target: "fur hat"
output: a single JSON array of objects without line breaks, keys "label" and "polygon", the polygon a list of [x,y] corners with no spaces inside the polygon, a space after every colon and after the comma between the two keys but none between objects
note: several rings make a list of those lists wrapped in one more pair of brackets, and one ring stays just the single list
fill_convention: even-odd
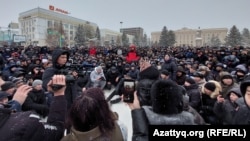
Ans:
[{"label": "fur hat", "polygon": [[36,87],[38,85],[42,85],[42,81],[38,79],[37,79],[33,81],[32,86],[32,87]]},{"label": "fur hat", "polygon": [[[207,84],[209,89],[213,89],[213,86],[212,86],[212,88],[209,88],[211,85],[213,85],[213,84],[207,84],[207,83],[214,83],[215,86],[215,90],[210,94],[210,98],[212,98],[213,99],[216,98],[221,93],[222,90],[222,87],[221,86],[220,83],[214,80],[210,80],[204,84],[205,84],[202,86],[201,91],[202,93],[205,94],[205,85]],[[209,86],[210,85],[210,86]]]},{"label": "fur hat", "polygon": [[15,87],[15,84],[14,83],[10,81],[6,81],[5,83],[1,85],[1,89],[2,91],[6,91],[10,89]]},{"label": "fur hat", "polygon": [[184,96],[182,89],[174,82],[170,80],[158,80],[152,85],[151,92],[152,108],[155,113],[162,114],[175,114],[179,113],[183,111],[183,94]]}]

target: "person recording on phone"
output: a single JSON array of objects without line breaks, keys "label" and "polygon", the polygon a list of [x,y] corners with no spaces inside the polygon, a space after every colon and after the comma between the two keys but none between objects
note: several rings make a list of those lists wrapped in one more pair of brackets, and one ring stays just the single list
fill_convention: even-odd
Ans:
[{"label": "person recording on phone", "polygon": [[[47,121],[44,121],[38,113],[34,111],[18,112],[13,113],[11,109],[4,108],[0,108],[0,115],[1,119],[0,126],[0,135],[1,133],[0,140],[3,141],[11,140],[14,141],[26,141],[30,140],[35,141],[59,141],[63,137],[64,129],[65,117],[67,110],[67,105],[64,94],[66,88],[65,77],[64,75],[54,75],[50,81],[49,81],[47,86],[47,90],[54,93],[54,97],[50,107],[48,116]],[[17,90],[13,98],[21,105],[26,99],[29,92],[32,88],[27,85],[21,85]],[[62,86],[55,91],[53,88],[54,85]]]},{"label": "person recording on phone", "polygon": [[[137,92],[134,92],[134,98],[133,102],[126,102],[131,110],[132,122],[132,128],[133,130],[132,141],[148,141],[148,135],[149,137],[148,129],[148,125],[195,125],[194,119],[195,119],[194,115],[184,110],[183,102],[183,98],[184,92],[181,87],[171,80],[157,80],[152,86],[149,96],[151,100],[151,105],[147,105],[141,106]],[[123,93],[123,101],[125,95]]]},{"label": "person recording on phone", "polygon": [[[44,90],[47,91],[47,85],[53,75],[57,74],[61,74],[65,75],[64,72],[68,73],[67,70],[66,63],[67,63],[69,59],[69,55],[70,55],[68,51],[60,49],[55,49],[52,54],[52,58],[53,66],[46,69],[44,72],[42,77],[43,85],[42,85]],[[79,94],[81,93],[76,90],[80,89],[76,82],[77,81],[72,81],[68,82],[66,78],[66,82],[67,87],[65,90],[65,95],[67,102],[67,107],[70,108],[73,102],[78,95],[81,95]],[[72,73],[73,76],[77,75],[77,73]]]},{"label": "person recording on phone", "polygon": [[90,80],[91,82],[90,86],[93,87],[98,87],[102,89],[104,88],[106,84],[106,80],[105,76],[103,72],[103,70],[101,66],[97,66],[99,67],[95,67],[95,68],[90,74]]}]

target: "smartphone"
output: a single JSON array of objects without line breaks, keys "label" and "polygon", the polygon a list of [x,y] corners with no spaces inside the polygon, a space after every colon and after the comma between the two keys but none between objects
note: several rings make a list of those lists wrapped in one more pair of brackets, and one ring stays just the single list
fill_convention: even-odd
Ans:
[{"label": "smartphone", "polygon": [[126,79],[124,80],[123,89],[123,101],[127,103],[133,103],[134,99],[135,84],[135,80],[130,79]]}]

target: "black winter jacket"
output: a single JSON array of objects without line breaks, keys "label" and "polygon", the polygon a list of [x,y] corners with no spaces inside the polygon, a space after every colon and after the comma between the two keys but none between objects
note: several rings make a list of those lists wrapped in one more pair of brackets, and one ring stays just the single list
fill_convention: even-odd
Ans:
[{"label": "black winter jacket", "polygon": [[34,89],[33,90],[29,92],[27,97],[25,101],[22,106],[22,110],[25,111],[33,110],[45,117],[46,116],[47,116],[49,111],[49,107],[48,107],[45,94],[43,90],[40,90],[38,91]]},{"label": "black winter jacket", "polygon": [[[67,73],[67,68],[64,64],[64,66],[58,66],[57,61],[57,59],[63,54],[68,52],[63,50],[58,49],[53,51],[52,58],[53,67],[47,68],[43,74],[42,81],[43,81],[43,85],[42,85],[44,90],[47,91],[47,85],[48,83],[51,79],[53,75],[57,74],[61,74],[66,71]],[[69,81],[71,82],[67,82],[66,85],[65,95],[67,102],[67,107],[70,108],[75,98],[81,93],[76,90],[79,90],[79,86],[78,86],[76,81]],[[66,79],[67,81],[67,76]],[[68,56],[69,58],[69,55]]]},{"label": "black winter jacket", "polygon": [[137,92],[140,103],[141,106],[145,105],[149,105],[153,104],[151,102],[150,93],[151,87],[155,81],[159,79],[160,72],[159,74],[159,71],[154,67],[152,66],[148,68],[139,73],[139,79],[137,87]]},{"label": "black winter jacket", "polygon": [[133,130],[132,141],[148,141],[148,125],[195,125],[194,121],[194,117],[191,113],[184,111],[178,114],[168,115],[161,115],[153,112],[151,107],[149,106],[144,106],[144,107],[140,109],[136,109],[131,111],[132,119],[132,126]]},{"label": "black winter jacket", "polygon": [[48,117],[47,122],[41,122],[41,118],[35,113],[31,111],[23,112],[12,113],[5,123],[0,129],[0,140],[3,141],[59,141],[63,136],[64,130],[64,126],[66,110],[66,101],[64,96],[56,96],[51,104],[50,111]]},{"label": "black winter jacket", "polygon": [[197,84],[193,84],[189,86],[185,86],[186,92],[189,97],[189,105],[194,108],[194,109],[198,111],[200,110],[201,102],[201,94],[199,90],[199,86]]}]

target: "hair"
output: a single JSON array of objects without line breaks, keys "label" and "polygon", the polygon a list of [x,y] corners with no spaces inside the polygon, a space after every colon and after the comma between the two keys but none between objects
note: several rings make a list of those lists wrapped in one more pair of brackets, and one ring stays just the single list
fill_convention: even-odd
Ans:
[{"label": "hair", "polygon": [[89,88],[89,89],[83,92],[74,102],[71,107],[69,112],[67,124],[70,126],[71,124],[77,131],[84,132],[89,131],[98,126],[100,130],[104,136],[109,136],[112,131],[115,127],[115,120],[116,120],[114,115],[110,109],[108,104],[105,99],[102,89],[98,88]]}]

